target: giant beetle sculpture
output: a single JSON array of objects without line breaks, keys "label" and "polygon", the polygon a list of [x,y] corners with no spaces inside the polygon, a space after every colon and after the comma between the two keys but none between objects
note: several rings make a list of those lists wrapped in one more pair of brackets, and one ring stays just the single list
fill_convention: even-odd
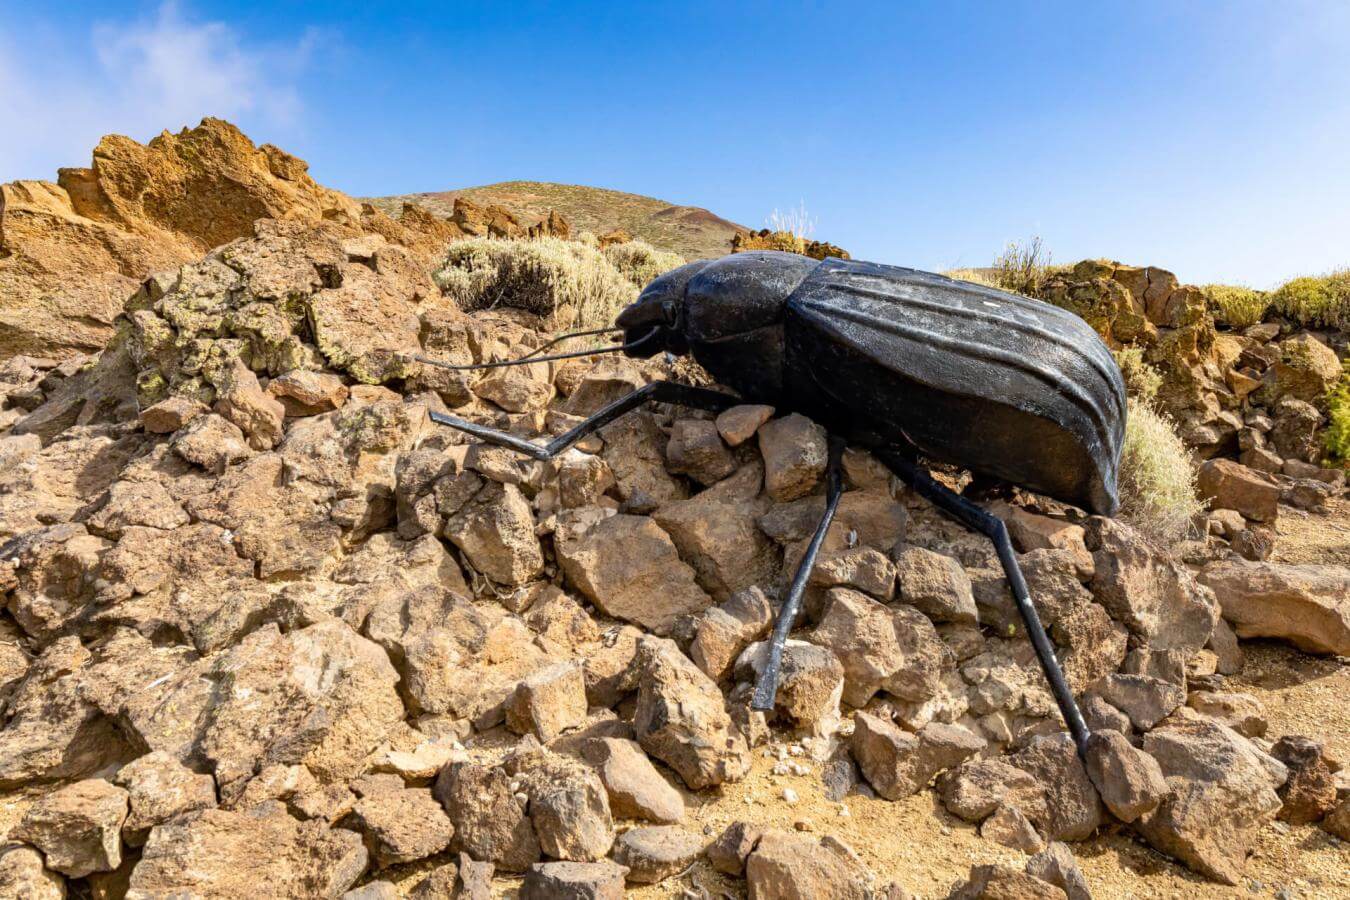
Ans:
[{"label": "giant beetle sculpture", "polygon": [[643,359],[659,352],[690,354],[721,383],[737,390],[741,397],[671,382],[653,382],[618,400],[544,446],[449,415],[431,413],[435,421],[545,461],[615,419],[649,401],[674,403],[716,412],[746,401],[804,414],[826,427],[831,437],[825,511],[781,605],[751,706],[762,711],[773,708],[784,645],[795,622],[809,576],[842,494],[840,459],[845,442],[866,447],[914,490],[951,516],[992,540],[1047,681],[1081,755],[1090,735],[1034,607],[1003,521],[934,479],[919,465],[920,454],[959,465],[1108,516],[1117,509],[1116,475],[1126,415],[1124,380],[1105,344],[1082,319],[1057,307],[989,288],[911,269],[830,258],[822,262],[785,252],[751,252],[691,263],[657,277],[616,320],[623,332],[623,344],[609,348],[450,368],[469,369],[530,363],[615,350]]}]

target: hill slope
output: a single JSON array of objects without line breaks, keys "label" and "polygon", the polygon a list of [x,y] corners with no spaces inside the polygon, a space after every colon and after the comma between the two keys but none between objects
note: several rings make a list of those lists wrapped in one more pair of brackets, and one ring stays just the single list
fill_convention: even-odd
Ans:
[{"label": "hill slope", "polygon": [[678,252],[690,259],[720,256],[728,252],[733,234],[748,229],[700,207],[674,205],[659,199],[601,188],[530,181],[513,181],[449,191],[423,193],[367,199],[375,206],[396,215],[405,201],[415,203],[440,216],[450,216],[456,196],[482,204],[499,204],[523,221],[534,221],[546,215],[550,209],[556,209],[568,219],[576,230],[585,230],[600,234],[619,228],[658,247]]}]

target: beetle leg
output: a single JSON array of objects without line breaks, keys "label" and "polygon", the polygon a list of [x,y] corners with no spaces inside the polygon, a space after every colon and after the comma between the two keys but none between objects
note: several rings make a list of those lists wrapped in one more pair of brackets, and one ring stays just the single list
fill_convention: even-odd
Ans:
[{"label": "beetle leg", "polygon": [[919,494],[970,528],[989,537],[993,543],[1010,586],[1019,612],[1060,711],[1077,747],[1080,757],[1085,757],[1090,732],[1084,720],[1032,601],[1023,575],[1017,562],[1005,523],[999,518],[937,481],[910,459],[899,453],[879,454],[890,468]]},{"label": "beetle leg", "polygon": [[556,437],[543,446],[500,430],[434,411],[429,414],[433,421],[467,433],[487,443],[507,447],[539,460],[551,460],[571,446],[628,412],[648,402],[667,402],[715,412],[719,412],[741,402],[738,398],[719,392],[672,382],[658,381],[646,385],[612,402],[563,434]]},{"label": "beetle leg", "polygon": [[810,574],[837,509],[842,493],[842,470],[841,461],[844,444],[842,439],[830,436],[825,511],[799,564],[785,599],[779,610],[763,666],[756,683],[751,706],[753,710],[770,711],[774,708],[777,687],[785,644],[796,620]]}]

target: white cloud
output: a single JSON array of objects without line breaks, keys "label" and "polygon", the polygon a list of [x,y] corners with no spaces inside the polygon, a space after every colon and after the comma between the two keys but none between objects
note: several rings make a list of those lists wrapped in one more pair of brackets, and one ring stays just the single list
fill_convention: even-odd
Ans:
[{"label": "white cloud", "polygon": [[318,43],[318,33],[307,32],[286,44],[254,44],[225,22],[191,20],[172,2],[165,2],[151,19],[97,24],[71,42],[63,36],[26,35],[23,46],[0,42],[0,181],[16,178],[52,178],[58,166],[87,165],[91,150],[104,133],[121,133],[143,141],[164,130],[194,125],[205,115],[237,121],[247,131],[252,127],[284,132],[297,126],[302,108],[297,81]]}]

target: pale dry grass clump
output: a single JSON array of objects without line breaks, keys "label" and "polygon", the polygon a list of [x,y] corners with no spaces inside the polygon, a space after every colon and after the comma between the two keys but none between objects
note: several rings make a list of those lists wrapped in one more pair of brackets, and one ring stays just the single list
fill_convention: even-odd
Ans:
[{"label": "pale dry grass clump", "polygon": [[985,271],[967,268],[958,268],[940,273],[951,279],[973,283],[978,285],[999,289],[1001,285]]},{"label": "pale dry grass clump", "polygon": [[809,238],[814,232],[816,223],[808,214],[804,201],[800,201],[797,208],[790,208],[784,212],[780,212],[776,207],[764,222],[768,230],[775,233],[787,233],[803,241]]},{"label": "pale dry grass clump", "polygon": [[1271,303],[1270,295],[1245,286],[1210,284],[1200,288],[1208,301],[1209,307],[1217,322],[1236,328],[1242,328],[1261,323]]},{"label": "pale dry grass clump", "polygon": [[1270,296],[1271,306],[1280,314],[1293,321],[1306,326],[1318,326],[1341,329],[1350,329],[1350,268],[1343,268],[1321,276],[1296,278],[1276,289]]},{"label": "pale dry grass clump", "polygon": [[685,264],[686,260],[677,253],[657,249],[644,241],[634,240],[622,243],[612,244],[602,251],[605,258],[630,281],[640,289],[665,272]]},{"label": "pale dry grass clump", "polygon": [[1122,373],[1129,396],[1147,405],[1152,405],[1162,385],[1163,378],[1160,372],[1145,360],[1143,348],[1137,347],[1126,347],[1112,353]]},{"label": "pale dry grass clump", "polygon": [[1118,481],[1121,506],[1119,517],[1138,529],[1163,542],[1182,540],[1189,536],[1194,518],[1203,511],[1204,505],[1197,497],[1195,471],[1189,455],[1171,419],[1141,400],[1130,401]]},{"label": "pale dry grass clump", "polygon": [[596,248],[582,243],[548,237],[529,240],[473,238],[450,244],[443,266],[433,275],[439,287],[466,311],[509,307],[555,318],[555,326],[567,330],[611,325],[618,312],[637,297],[637,287]]}]

